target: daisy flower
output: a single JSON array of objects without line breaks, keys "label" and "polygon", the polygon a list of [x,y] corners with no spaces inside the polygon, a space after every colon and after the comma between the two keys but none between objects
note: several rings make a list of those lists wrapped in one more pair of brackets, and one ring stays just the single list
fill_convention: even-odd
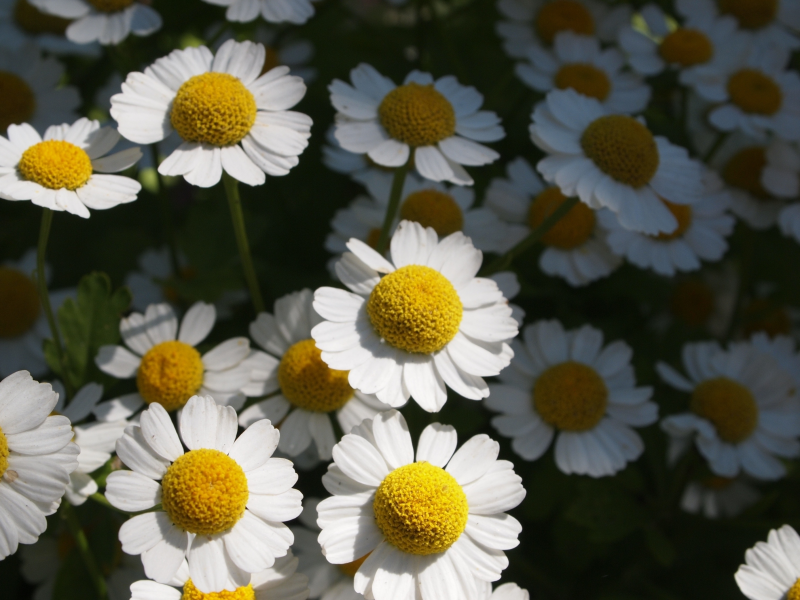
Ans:
[{"label": "daisy flower", "polygon": [[149,36],[159,30],[162,25],[161,15],[148,4],[134,0],[30,0],[40,11],[72,20],[65,32],[67,39],[76,43],[83,44],[98,42],[102,45],[117,45],[131,34],[141,37]]},{"label": "daisy flower", "polygon": [[641,122],[629,116],[609,113],[597,99],[585,97],[571,89],[551,91],[534,109],[530,131],[533,142],[550,155],[538,162],[537,168],[546,181],[557,184],[564,196],[577,196],[592,209],[605,207],[617,214],[621,224],[628,229],[650,234],[672,233],[679,224],[661,199],[678,204],[691,204],[702,191],[702,173],[700,163],[689,159],[686,149],[672,144],[664,137],[656,136]]},{"label": "daisy flower", "polygon": [[250,383],[251,370],[246,361],[251,354],[249,340],[244,337],[233,338],[221,343],[202,355],[194,348],[209,335],[216,321],[216,311],[213,305],[197,301],[185,314],[179,328],[177,316],[168,304],[150,304],[144,314],[135,312],[120,321],[120,333],[127,347],[114,345],[101,346],[95,361],[98,367],[105,373],[119,379],[135,379],[137,391],[100,404],[93,411],[100,420],[112,421],[130,417],[145,404],[160,404],[169,412],[181,409],[193,395],[211,396],[219,404],[241,408],[246,398],[241,390]]},{"label": "daisy flower", "polygon": [[548,92],[554,89],[572,89],[581,94],[598,100],[611,113],[639,113],[646,107],[652,91],[637,74],[623,73],[624,58],[617,48],[601,49],[600,41],[595,36],[579,35],[567,30],[555,35],[552,51],[540,46],[530,46],[526,55],[527,62],[518,62],[515,67],[515,73],[527,85],[538,92]]},{"label": "daisy flower", "polygon": [[435,181],[447,181],[459,185],[470,185],[474,182],[462,165],[477,166],[489,164],[499,158],[498,153],[477,142],[494,142],[506,136],[495,112],[479,110],[484,98],[475,88],[461,85],[452,75],[435,80],[430,74],[412,70],[400,87],[363,62],[350,73],[351,85],[336,78],[329,87],[332,105],[337,109],[335,135],[342,147],[348,151],[364,154],[377,165],[395,168],[404,165],[411,159],[421,177]]},{"label": "daisy flower", "polygon": [[716,0],[677,0],[686,7],[684,11],[691,16],[719,13],[733,17],[737,21],[740,28],[752,34],[760,44],[773,44],[792,50],[800,48],[800,37],[797,32],[800,28],[800,7],[795,0]]},{"label": "daisy flower", "polygon": [[745,564],[740,566],[735,575],[736,582],[743,594],[750,600],[795,600],[800,594],[800,537],[791,526],[785,525],[779,529],[769,531],[768,542],[759,542],[745,553]]},{"label": "daisy flower", "polygon": [[456,452],[457,434],[453,427],[436,423],[427,426],[422,432],[415,452],[405,419],[399,412],[392,410],[365,421],[342,439],[333,450],[334,460],[323,477],[323,483],[332,496],[318,503],[319,542],[328,561],[340,566],[368,556],[354,574],[354,591],[376,600],[407,598],[450,600],[481,597],[488,581],[496,581],[509,563],[503,551],[517,547],[521,524],[506,512],[519,504],[526,494],[509,461],[498,461],[499,444],[484,434],[473,436]]},{"label": "daisy flower", "polygon": [[33,43],[46,52],[57,55],[79,55],[96,57],[102,52],[98,44],[81,45],[67,40],[64,34],[71,21],[41,11],[27,0],[0,0],[0,47],[15,51],[29,43]]},{"label": "daisy flower", "polygon": [[508,343],[519,331],[507,301],[493,280],[476,277],[483,256],[462,233],[457,232],[439,241],[435,230],[402,220],[391,240],[391,260],[387,260],[360,240],[352,239],[347,243],[348,250],[335,267],[339,278],[351,291],[325,287],[315,291],[314,308],[324,321],[310,331],[323,359],[332,369],[349,371],[348,384],[363,393],[376,394],[379,400],[394,407],[402,406],[411,395],[424,410],[437,413],[447,400],[447,386],[466,398],[477,399],[487,397],[489,390],[482,377],[495,376],[508,365],[513,354]]},{"label": "daisy flower", "polygon": [[186,404],[179,418],[180,436],[188,450],[184,450],[170,416],[160,404],[153,404],[141,414],[140,424],[128,427],[116,447],[119,459],[133,470],[116,470],[107,477],[106,497],[115,507],[128,512],[155,510],[132,517],[122,525],[118,535],[123,551],[132,555],[140,554],[147,576],[160,583],[169,583],[178,574],[186,559],[193,586],[204,593],[235,589],[251,584],[251,575],[273,566],[275,559],[286,555],[293,540],[292,532],[281,522],[297,517],[301,511],[301,493],[292,487],[298,478],[289,460],[271,458],[281,434],[266,420],[254,424],[237,439],[237,416],[233,407],[217,405],[211,397],[194,396]]},{"label": "daisy flower", "polygon": [[120,134],[133,142],[149,144],[162,141],[175,131],[184,142],[157,168],[162,175],[182,176],[192,185],[209,188],[220,181],[223,169],[232,177],[249,185],[262,185],[265,181],[265,173],[274,176],[286,175],[299,162],[298,157],[307,146],[312,120],[304,114],[287,110],[301,100],[307,90],[301,78],[288,75],[289,67],[277,67],[262,75],[266,52],[261,44],[228,40],[214,56],[205,46],[174,51],[145,69],[144,73],[129,73],[120,93],[112,97],[111,115],[118,122]]},{"label": "daisy flower", "polygon": [[680,501],[681,508],[688,513],[697,514],[701,513],[708,519],[728,518],[737,516],[759,499],[760,495],[756,489],[741,478],[732,479],[715,476],[702,481],[692,481],[686,487]]},{"label": "daisy flower", "polygon": [[[621,264],[621,260],[611,252],[605,241],[605,232],[600,228],[594,211],[581,202],[575,206],[539,239],[545,248],[539,257],[539,266],[546,274],[565,279],[571,286],[581,286],[607,276]],[[486,193],[484,205],[509,225],[505,246],[500,251],[506,251],[526,237],[566,200],[557,187],[549,187],[544,184],[527,161],[520,157],[510,162],[506,167],[507,178],[496,178],[491,181]]]},{"label": "daisy flower", "polygon": [[759,331],[752,334],[750,338],[750,343],[759,351],[773,357],[784,371],[794,380],[796,385],[795,394],[800,390],[800,353],[797,351],[795,341],[790,335],[780,334],[771,336],[763,331]]},{"label": "daisy flower", "polygon": [[105,174],[123,171],[136,163],[142,155],[138,147],[108,155],[120,138],[119,133],[110,127],[100,127],[99,122],[81,118],[72,125],[66,124],[49,127],[42,138],[30,124],[12,125],[8,128],[8,138],[0,137],[0,197],[9,200],[29,200],[34,204],[56,211],[66,211],[84,218],[90,218],[89,209],[102,210],[136,200],[142,184],[128,177]]},{"label": "daisy flower", "polygon": [[49,416],[56,405],[58,397],[50,385],[34,381],[27,371],[18,371],[0,382],[0,560],[16,552],[19,544],[34,544],[47,527],[46,517],[56,511],[70,481],[69,475],[77,466],[78,446],[71,442],[73,432],[68,418],[61,416]]},{"label": "daisy flower", "polygon": [[291,23],[297,25],[302,25],[316,13],[311,2],[317,0],[203,0],[207,3],[227,7],[226,14],[226,20],[233,22],[249,22],[255,20],[260,14],[265,21],[273,23]]},{"label": "daisy flower", "polygon": [[316,447],[320,460],[329,461],[336,437],[331,421],[334,414],[343,432],[347,433],[361,421],[389,408],[374,396],[354,390],[348,382],[348,372],[329,368],[322,360],[311,334],[312,328],[323,320],[313,309],[313,291],[305,289],[282,297],[275,302],[273,314],[261,312],[250,326],[250,334],[259,346],[270,354],[259,375],[263,383],[255,395],[275,394],[247,408],[239,417],[240,426],[247,427],[258,420],[266,418],[275,423],[280,423],[281,437],[278,449],[291,457],[300,454],[313,443]]},{"label": "daisy flower", "polygon": [[530,596],[528,590],[521,588],[515,583],[510,582],[501,585],[494,589],[494,590],[489,597],[489,600],[529,600]]},{"label": "daisy flower", "polygon": [[688,379],[663,361],[655,366],[662,379],[671,386],[690,395],[689,412],[669,416],[662,420],[661,426],[670,436],[687,441],[693,441],[715,475],[733,478],[742,471],[755,478],[767,480],[779,479],[785,475],[785,467],[775,456],[791,458],[800,455],[800,444],[796,439],[800,432],[800,415],[796,398],[791,395],[794,383],[771,356],[760,352],[747,342],[731,344],[727,351],[714,342],[686,343],[682,352],[684,367],[689,375]]},{"label": "daisy flower", "polygon": [[[765,163],[761,171],[760,182],[764,191],[778,198],[795,199],[800,195],[800,153],[797,146],[778,139],[773,139],[764,151]],[[772,204],[779,210],[777,217],[779,228],[783,234],[800,242],[800,203],[795,202],[787,205],[781,205],[776,202]]]},{"label": "daisy flower", "polygon": [[800,203],[796,202],[782,208],[778,216],[778,222],[781,232],[788,237],[792,237],[800,244]]},{"label": "daisy flower", "polygon": [[644,449],[642,438],[631,428],[645,426],[657,421],[658,406],[650,400],[652,387],[636,387],[634,371],[631,365],[632,350],[625,342],[616,341],[603,348],[603,332],[588,325],[567,332],[557,320],[528,324],[523,333],[523,341],[514,341],[515,355],[510,367],[500,375],[500,383],[491,384],[486,406],[503,414],[492,418],[492,424],[502,435],[512,438],[512,449],[525,460],[536,460],[544,454],[556,433],[555,458],[558,469],[567,474],[579,474],[597,477],[613,475],[640,456]]},{"label": "daisy flower", "polygon": [[[32,275],[36,271],[37,257],[36,248],[31,248],[18,261],[6,261],[0,264],[0,377],[5,377],[19,370],[26,369],[36,376],[44,375],[48,370],[42,349],[43,341],[51,336],[46,317],[41,308],[37,285]],[[49,291],[52,308],[55,313],[67,297],[73,294],[73,290]],[[50,270],[46,264],[45,277],[49,282]]]}]

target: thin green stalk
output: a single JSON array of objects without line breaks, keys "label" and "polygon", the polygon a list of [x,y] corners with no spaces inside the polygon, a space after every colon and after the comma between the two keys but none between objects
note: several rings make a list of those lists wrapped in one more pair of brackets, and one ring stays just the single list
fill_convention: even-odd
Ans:
[{"label": "thin green stalk", "polygon": [[405,164],[395,169],[391,188],[390,197],[381,231],[377,245],[376,250],[379,254],[383,255],[388,247],[391,228],[397,213],[399,206],[406,176],[410,168],[413,157],[413,148]]},{"label": "thin green stalk", "polygon": [[730,133],[726,132],[720,132],[712,145],[702,158],[704,163],[708,164],[728,137]]},{"label": "thin green stalk", "polygon": [[256,313],[265,312],[265,308],[252,260],[244,220],[238,185],[238,181],[231,176],[227,172],[223,172],[222,178],[229,204],[235,235],[245,277]]},{"label": "thin green stalk", "polygon": [[741,320],[744,297],[748,290],[750,282],[752,262],[754,253],[755,237],[754,231],[750,227],[745,227],[743,233],[743,249],[741,255],[741,259],[738,286],[734,303],[729,322],[724,335],[724,342],[730,342]]},{"label": "thin green stalk", "polygon": [[96,589],[98,600],[107,600],[108,596],[106,581],[102,574],[92,553],[86,536],[71,505],[67,502],[63,502],[61,509],[61,515],[65,522],[74,540],[92,581]]},{"label": "thin green stalk", "polygon": [[486,276],[507,269],[515,258],[519,255],[523,253],[537,242],[563,217],[579,202],[579,198],[575,197],[571,197],[566,200],[537,227],[530,232],[526,238],[525,238],[503,255],[499,257],[482,271],[481,275]]},{"label": "thin green stalk", "polygon": [[163,176],[157,171],[159,160],[157,144],[151,144],[150,146],[154,167],[155,165],[158,184],[158,191],[157,196],[162,224],[162,233],[167,243],[170,261],[174,278],[179,280],[181,275],[176,240],[172,218],[172,212],[169,197]]}]

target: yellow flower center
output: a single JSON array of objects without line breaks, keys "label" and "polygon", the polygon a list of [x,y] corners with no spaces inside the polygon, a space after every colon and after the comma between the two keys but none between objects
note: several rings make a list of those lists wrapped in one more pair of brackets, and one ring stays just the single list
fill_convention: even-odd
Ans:
[{"label": "yellow flower center", "polygon": [[605,173],[617,181],[635,188],[642,187],[650,181],[658,169],[659,161],[659,154],[653,135],[647,128],[634,118],[622,115],[609,115],[597,119],[588,126],[582,135],[581,144],[585,154]]},{"label": "yellow flower center", "polygon": [[371,248],[376,249],[380,238],[381,230],[380,228],[372,228],[369,232],[365,241]]},{"label": "yellow flower center", "polygon": [[728,161],[722,171],[723,179],[730,185],[747,191],[758,199],[764,199],[769,198],[769,194],[763,187],[761,183],[761,175],[766,163],[765,148],[760,146],[753,146],[741,150]]},{"label": "yellow flower center", "polygon": [[605,413],[607,403],[608,393],[604,380],[593,368],[577,362],[569,361],[551,367],[544,371],[535,382],[533,390],[533,403],[537,412],[545,422],[558,429],[572,431],[583,431],[591,429],[599,423]]},{"label": "yellow flower center", "polygon": [[187,141],[204,143],[221,147],[235,144],[242,140],[250,131],[256,119],[257,108],[254,96],[237,77],[226,73],[209,72],[194,76],[181,85],[173,101],[170,119],[172,125],[182,138]]},{"label": "yellow flower center", "polygon": [[559,89],[565,89],[570,88],[583,95],[595,98],[601,101],[606,99],[611,90],[611,83],[608,77],[604,71],[589,64],[576,63],[563,66],[556,74],[554,78],[555,86]]},{"label": "yellow flower center", "polygon": [[744,311],[743,319],[744,321],[744,333],[748,336],[755,332],[762,331],[771,337],[774,337],[781,334],[790,335],[792,330],[792,319],[784,307],[775,304],[769,300],[762,297],[751,302]]},{"label": "yellow flower center", "polygon": [[745,112],[768,116],[776,113],[781,109],[783,95],[780,87],[772,78],[755,69],[742,69],[731,76],[728,81],[727,88],[731,101]]},{"label": "yellow flower center", "polygon": [[[541,242],[546,245],[566,250],[575,248],[585,243],[591,236],[594,230],[596,219],[594,211],[581,202],[574,206],[541,237]],[[544,190],[533,200],[529,208],[528,219],[528,224],[531,229],[537,228],[567,199],[558,188],[553,187]]]},{"label": "yellow flower center", "polygon": [[748,29],[758,29],[770,23],[776,18],[778,9],[778,0],[718,0],[718,4],[721,12],[725,14],[729,14],[733,16],[738,20],[741,27]]},{"label": "yellow flower center", "polygon": [[394,89],[385,96],[378,108],[378,114],[381,123],[391,137],[413,147],[433,145],[453,135],[455,131],[456,121],[455,112],[450,102],[431,85],[423,85],[413,82]]},{"label": "yellow flower center", "polygon": [[670,310],[677,317],[692,327],[698,327],[704,324],[712,314],[715,303],[713,291],[704,282],[690,278],[681,282],[677,285],[670,300]]},{"label": "yellow flower center", "polygon": [[265,58],[261,73],[261,75],[265,74],[272,69],[280,65],[279,55],[278,51],[274,48],[266,45],[265,50]]},{"label": "yellow flower center", "polygon": [[786,600],[800,600],[800,578],[798,578],[789,590],[786,596]]},{"label": "yellow flower center", "polygon": [[15,74],[5,71],[0,71],[0,129],[4,134],[10,124],[19,124],[29,121],[36,109],[36,98],[32,90],[24,80]]},{"label": "yellow flower center", "polygon": [[352,398],[354,391],[348,383],[348,371],[330,369],[321,358],[321,351],[317,348],[313,339],[307,339],[296,343],[289,348],[281,359],[278,371],[278,380],[282,393],[292,404],[306,410],[316,412],[329,412],[337,410],[342,407]]},{"label": "yellow flower center", "polygon": [[539,10],[535,22],[535,29],[542,41],[547,44],[552,44],[556,35],[563,31],[571,31],[577,34],[592,35],[595,30],[594,20],[588,9],[580,2],[573,0],[556,0],[545,5]]},{"label": "yellow flower center", "polygon": [[87,0],[97,11],[111,13],[121,11],[133,4],[135,0]]},{"label": "yellow flower center", "polygon": [[708,478],[703,482],[704,486],[712,490],[717,491],[723,490],[729,487],[736,479],[717,476],[712,476]]},{"label": "yellow flower center", "polygon": [[682,237],[692,223],[692,211],[691,206],[675,204],[661,198],[662,201],[675,218],[678,224],[675,230],[669,233],[660,233],[652,237],[660,241],[669,241]]},{"label": "yellow flower center", "polygon": [[416,555],[429,555],[443,552],[455,543],[465,529],[468,518],[468,505],[466,495],[455,479],[443,469],[424,461],[406,465],[394,470],[386,476],[377,489],[373,505],[376,523],[388,542],[403,552]]},{"label": "yellow flower center", "polygon": [[174,524],[188,532],[203,535],[212,535],[228,530],[243,516],[249,495],[246,475],[237,462],[225,454],[215,449],[197,449],[183,454],[168,468],[162,480],[162,506]]},{"label": "yellow flower center", "polygon": [[403,203],[400,209],[400,219],[417,222],[424,227],[432,227],[441,238],[463,229],[463,214],[460,208],[451,195],[434,189],[425,189],[410,194]]},{"label": "yellow flower center", "polygon": [[678,64],[685,67],[708,62],[713,57],[714,49],[712,43],[704,33],[698,30],[689,28],[679,28],[665,36],[660,45],[659,52],[662,58],[669,63]]},{"label": "yellow flower center", "polygon": [[40,311],[40,303],[36,287],[31,279],[21,272],[15,269],[0,266],[0,338],[15,338],[30,330],[38,318]]},{"label": "yellow flower center", "polygon": [[233,591],[223,590],[218,592],[204,593],[197,589],[189,578],[184,585],[181,600],[255,600],[255,593],[251,583],[246,586],[240,587]]},{"label": "yellow flower center", "polygon": [[0,428],[0,479],[4,475],[9,466],[8,460],[10,453],[6,436],[2,431],[2,428]]},{"label": "yellow flower center", "polygon": [[147,404],[159,403],[168,411],[173,411],[182,407],[194,395],[198,392],[203,382],[204,367],[199,352],[188,344],[178,341],[167,341],[152,347],[143,357],[137,372],[137,389]]},{"label": "yellow flower center", "polygon": [[407,352],[427,354],[441,350],[453,339],[458,331],[463,312],[463,306],[455,289],[448,279],[430,267],[418,265],[408,265],[384,276],[372,291],[367,304],[367,313],[376,332],[389,344]]},{"label": "yellow flower center", "polygon": [[371,552],[364,556],[349,563],[337,565],[342,573],[350,577],[354,577],[356,573],[360,567],[365,561],[369,556]]},{"label": "yellow flower center", "polygon": [[24,31],[31,34],[48,33],[59,35],[63,35],[71,21],[66,19],[45,13],[41,11],[32,5],[26,0],[18,0],[14,8],[13,18]]},{"label": "yellow flower center", "polygon": [[23,152],[17,168],[24,179],[34,182],[46,188],[75,190],[85,185],[92,175],[92,167],[91,160],[84,150],[69,142],[58,140],[47,140],[33,145]]},{"label": "yellow flower center", "polygon": [[690,408],[695,414],[710,421],[715,427],[718,435],[723,441],[731,443],[739,443],[748,438],[755,429],[758,423],[758,408],[751,392],[741,384],[726,377],[720,377],[704,381],[697,385],[691,395]]}]

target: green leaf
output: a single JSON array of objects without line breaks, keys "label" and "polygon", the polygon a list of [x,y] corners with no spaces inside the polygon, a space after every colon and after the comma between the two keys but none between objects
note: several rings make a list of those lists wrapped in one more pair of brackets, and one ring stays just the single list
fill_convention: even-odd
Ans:
[{"label": "green leaf", "polygon": [[647,527],[644,531],[646,543],[650,551],[656,560],[663,566],[668,567],[672,565],[676,557],[676,549],[672,543],[661,530],[654,527]]}]

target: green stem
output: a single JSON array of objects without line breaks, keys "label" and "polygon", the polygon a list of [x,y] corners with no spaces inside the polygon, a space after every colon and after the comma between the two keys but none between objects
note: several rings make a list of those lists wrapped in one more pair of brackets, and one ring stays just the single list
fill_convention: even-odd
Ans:
[{"label": "green stem", "polygon": [[104,495],[99,492],[90,495],[89,498],[95,502],[104,506],[114,511],[125,515],[129,515],[130,513],[121,510],[112,505],[108,499]]},{"label": "green stem", "polygon": [[252,260],[244,220],[238,185],[238,181],[231,176],[227,172],[223,172],[222,178],[229,204],[235,234],[246,281],[249,289],[254,308],[257,313],[265,312],[265,308]]},{"label": "green stem", "polygon": [[527,237],[522,240],[507,252],[501,256],[485,268],[480,276],[487,276],[497,272],[502,271],[508,268],[513,260],[537,242],[563,217],[579,202],[579,198],[575,197],[571,197],[566,200],[560,205],[537,227],[530,232]]},{"label": "green stem", "polygon": [[170,202],[164,178],[158,171],[159,158],[157,144],[151,144],[150,147],[158,181],[158,191],[157,195],[162,223],[162,234],[166,241],[168,248],[171,267],[174,279],[180,279],[181,274],[176,239],[174,231]]},{"label": "green stem", "polygon": [[403,165],[395,169],[391,189],[389,201],[388,205],[378,242],[375,250],[382,255],[385,253],[389,243],[391,228],[397,213],[399,206],[406,176],[409,170],[413,157],[413,149],[411,149],[407,162]]},{"label": "green stem", "polygon": [[751,269],[754,251],[755,239],[755,234],[751,228],[745,227],[743,234],[743,249],[741,255],[742,256],[740,266],[739,281],[733,308],[731,313],[729,322],[724,335],[724,340],[726,343],[730,342],[736,330],[737,325],[741,322],[741,315],[744,296],[750,286]]},{"label": "green stem", "polygon": [[705,154],[702,159],[704,163],[708,164],[713,157],[728,137],[730,133],[726,132],[720,132],[712,145],[709,149]]},{"label": "green stem", "polygon": [[106,600],[108,597],[106,582],[91,551],[87,538],[71,505],[66,501],[62,503],[61,512],[61,516],[65,521],[70,533],[74,540],[84,563],[96,589],[98,600]]}]

